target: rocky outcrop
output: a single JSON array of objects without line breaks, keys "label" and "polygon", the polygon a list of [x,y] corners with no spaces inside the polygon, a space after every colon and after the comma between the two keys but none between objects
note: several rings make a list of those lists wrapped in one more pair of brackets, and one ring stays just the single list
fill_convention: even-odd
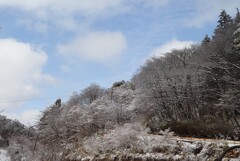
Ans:
[{"label": "rocky outcrop", "polygon": [[119,87],[125,83],[125,81],[123,80],[119,82],[115,82],[112,87]]}]

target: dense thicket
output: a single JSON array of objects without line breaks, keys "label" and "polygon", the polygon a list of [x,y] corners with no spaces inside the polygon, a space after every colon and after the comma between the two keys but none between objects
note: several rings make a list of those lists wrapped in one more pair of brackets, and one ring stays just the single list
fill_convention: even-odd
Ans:
[{"label": "dense thicket", "polygon": [[[44,156],[47,160],[61,160],[62,157],[65,157],[71,153],[70,148],[72,151],[82,146],[83,143],[86,138],[93,136],[97,134],[103,134],[119,125],[122,125],[131,121],[133,116],[131,110],[128,109],[134,98],[133,95],[132,83],[128,82],[119,82],[117,86],[116,83],[111,89],[106,90],[98,85],[92,84],[81,91],[79,93],[75,92],[73,94],[67,102],[59,104],[57,102],[46,109],[42,114],[37,126],[38,132],[37,140],[41,145],[45,145],[45,149],[49,152]],[[71,147],[66,146],[71,144]]]},{"label": "dense thicket", "polygon": [[140,68],[137,74],[133,77],[133,81],[139,91],[138,100],[138,104],[145,119],[146,124],[154,130],[158,129],[162,123],[189,121],[191,123],[195,121],[199,123],[199,119],[206,124],[211,123],[221,125],[226,124],[231,127],[230,133],[239,128],[239,123],[238,119],[240,112],[239,102],[240,94],[240,52],[239,48],[240,42],[239,40],[240,36],[239,24],[240,18],[239,11],[233,19],[222,9],[217,26],[212,37],[205,36],[201,44],[180,50],[174,50],[166,54],[166,57],[155,57],[148,60],[145,65]]},{"label": "dense thicket", "polygon": [[4,115],[0,115],[0,141],[1,139],[5,140],[9,140],[13,137],[23,136],[27,136],[31,137],[35,134],[33,129],[30,129],[30,130],[18,121],[17,120],[13,120],[9,119],[5,116]]}]

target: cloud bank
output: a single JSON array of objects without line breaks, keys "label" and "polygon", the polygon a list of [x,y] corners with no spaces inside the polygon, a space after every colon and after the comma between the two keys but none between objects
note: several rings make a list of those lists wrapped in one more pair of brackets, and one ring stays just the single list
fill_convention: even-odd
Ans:
[{"label": "cloud bank", "polygon": [[20,113],[16,114],[10,113],[11,114],[6,113],[2,113],[5,115],[9,118],[15,120],[15,119],[17,120],[26,126],[31,126],[36,125],[36,124],[38,120],[41,115],[41,112],[38,110],[32,109],[34,110],[30,110],[24,111]]},{"label": "cloud bank", "polygon": [[170,52],[175,49],[182,49],[186,47],[189,47],[196,42],[192,41],[181,41],[174,38],[175,39],[173,39],[170,41],[152,50],[151,54],[149,55],[151,56],[155,56],[159,57],[163,56],[167,53]]},{"label": "cloud bank", "polygon": [[31,98],[39,94],[39,90],[38,86],[43,83],[47,83],[54,82],[54,78],[50,75],[44,74],[42,70],[44,65],[47,63],[48,58],[46,53],[36,47],[32,46],[28,43],[20,42],[14,39],[0,39],[0,78],[1,76],[0,83],[0,102],[5,103],[3,108],[11,106],[8,102],[22,99]]},{"label": "cloud bank", "polygon": [[102,13],[108,10],[116,11],[120,12],[125,9],[131,7],[135,4],[140,3],[142,3],[142,5],[146,5],[154,7],[158,6],[159,7],[160,7],[166,4],[170,0],[150,0],[146,1],[142,0],[86,0],[70,0],[66,1],[52,0],[36,0],[32,1],[20,0],[1,0],[0,2],[0,6],[7,7],[14,7],[27,11],[36,11],[34,12],[41,10],[48,10],[52,12],[57,12],[60,14],[77,12],[81,12],[83,14],[87,14],[89,15]]},{"label": "cloud bank", "polygon": [[126,48],[127,44],[125,36],[120,32],[91,32],[84,36],[75,38],[74,40],[68,43],[58,45],[57,48],[58,52],[66,57],[71,58],[78,58],[91,60],[95,61],[99,61],[101,62],[116,58],[121,55]]}]

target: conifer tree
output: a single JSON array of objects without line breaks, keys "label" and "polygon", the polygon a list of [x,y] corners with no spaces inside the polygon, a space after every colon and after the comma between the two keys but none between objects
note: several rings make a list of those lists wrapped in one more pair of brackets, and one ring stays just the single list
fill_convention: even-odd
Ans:
[{"label": "conifer tree", "polygon": [[237,28],[233,34],[234,38],[234,41],[233,41],[235,49],[238,51],[240,51],[240,21],[237,26]]},{"label": "conifer tree", "polygon": [[218,23],[219,23],[217,27],[221,29],[225,29],[226,27],[232,23],[232,17],[231,19],[230,15],[227,14],[225,10],[222,10],[221,14],[220,12]]},{"label": "conifer tree", "polygon": [[234,37],[233,44],[234,48],[236,51],[240,51],[240,13],[238,8],[235,9],[237,9],[237,13],[235,18],[234,19],[234,28],[233,39]]},{"label": "conifer tree", "polygon": [[209,44],[211,40],[207,34],[202,41],[202,43],[200,44],[204,45],[208,45]]}]

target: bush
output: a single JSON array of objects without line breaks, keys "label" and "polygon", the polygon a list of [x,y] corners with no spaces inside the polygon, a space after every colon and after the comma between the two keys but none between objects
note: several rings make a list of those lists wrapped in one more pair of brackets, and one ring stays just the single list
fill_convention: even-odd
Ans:
[{"label": "bush", "polygon": [[210,124],[200,120],[196,120],[196,121],[177,121],[168,122],[166,125],[162,126],[162,130],[163,129],[169,128],[178,135],[181,136],[201,137],[208,138],[219,138],[224,139],[228,138],[233,139],[239,139],[239,135],[240,133],[235,130],[233,126],[228,123],[221,123],[214,122]]}]

